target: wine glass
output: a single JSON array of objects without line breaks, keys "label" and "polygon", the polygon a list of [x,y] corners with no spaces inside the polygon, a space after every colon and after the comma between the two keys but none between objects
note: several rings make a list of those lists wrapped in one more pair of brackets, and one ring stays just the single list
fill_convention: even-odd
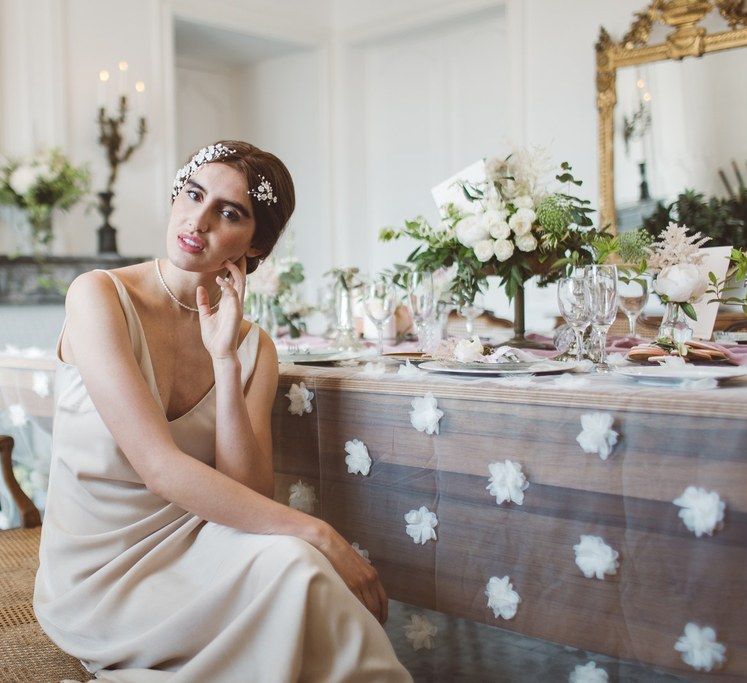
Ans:
[{"label": "wine glass", "polygon": [[483,314],[485,310],[482,295],[478,292],[475,296],[472,302],[463,304],[459,309],[459,314],[465,318],[465,325],[467,337],[471,339],[474,334],[474,323],[476,318]]},{"label": "wine glass", "polygon": [[575,333],[576,345],[576,361],[583,361],[583,333],[590,324],[592,316],[590,291],[586,280],[579,275],[563,278],[558,283],[557,297],[560,313]]},{"label": "wine glass", "polygon": [[636,277],[620,274],[618,281],[618,305],[620,310],[627,316],[629,324],[629,333],[630,337],[636,337],[636,331],[637,319],[643,310],[648,300],[649,292],[648,284],[646,280],[643,276]]},{"label": "wine glass", "polygon": [[407,304],[410,310],[416,329],[420,350],[424,351],[429,346],[428,333],[436,313],[434,285],[432,273],[424,271],[410,271],[407,280]]},{"label": "wine glass", "polygon": [[378,356],[383,355],[383,332],[384,326],[393,316],[396,306],[396,293],[394,285],[391,280],[380,276],[366,284],[364,292],[364,308],[367,316],[376,327],[378,335]]},{"label": "wine glass", "polygon": [[617,267],[613,265],[589,265],[584,270],[584,278],[587,283],[590,295],[591,311],[591,324],[600,346],[599,362],[595,366],[596,372],[610,372],[610,367],[606,362],[606,340],[608,329],[614,321],[617,314],[617,307],[618,303],[617,290],[618,278]]}]

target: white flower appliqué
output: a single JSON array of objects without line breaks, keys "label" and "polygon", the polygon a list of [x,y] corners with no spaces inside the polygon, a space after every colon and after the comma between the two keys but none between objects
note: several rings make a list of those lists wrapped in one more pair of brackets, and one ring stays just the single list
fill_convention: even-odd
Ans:
[{"label": "white flower appliqu\u00e9", "polygon": [[583,450],[588,453],[597,453],[602,460],[607,460],[618,438],[618,433],[612,429],[613,417],[609,413],[595,412],[581,415],[582,432],[575,438]]},{"label": "white flower appliqu\u00e9", "polygon": [[424,373],[416,366],[411,363],[408,358],[405,362],[405,364],[398,367],[397,374],[398,377],[404,379],[413,379],[417,378]]},{"label": "white flower appliqu\u00e9", "polygon": [[296,509],[309,514],[313,513],[315,505],[318,501],[313,487],[300,480],[290,486],[289,506]]},{"label": "white flower appliqu\u00e9", "polygon": [[569,677],[569,683],[607,683],[609,679],[607,672],[603,669],[597,668],[595,662],[591,661],[584,665],[577,665]]},{"label": "white flower appliqu\u00e9", "polygon": [[722,644],[717,642],[715,630],[711,627],[700,627],[691,621],[684,627],[684,633],[675,644],[674,649],[682,653],[682,660],[687,664],[697,670],[710,671],[714,668],[718,668],[726,659],[726,647]]},{"label": "white flower appliqu\u00e9", "polygon": [[496,496],[496,503],[513,502],[521,506],[524,499],[524,492],[529,486],[520,464],[507,459],[503,462],[498,461],[489,464],[488,468],[490,473],[489,484],[486,488],[490,494]]},{"label": "white flower appliqu\u00e9", "polygon": [[32,386],[34,393],[41,397],[46,397],[50,395],[50,379],[47,373],[40,371],[34,371],[32,378],[33,385]]},{"label": "white flower appliqu\u00e9", "polygon": [[521,601],[519,594],[513,588],[513,586],[508,576],[500,578],[494,576],[489,579],[485,592],[485,594],[488,598],[487,606],[493,610],[495,618],[501,617],[507,620],[513,618],[516,614],[518,605]]},{"label": "white flower appliqu\u00e9", "polygon": [[555,378],[553,382],[554,386],[561,389],[570,390],[581,388],[587,386],[590,380],[582,375],[580,375],[573,373],[564,373]]},{"label": "white flower appliqu\u00e9", "polygon": [[705,489],[693,486],[688,486],[680,497],[673,500],[674,504],[682,508],[678,514],[687,528],[699,537],[705,534],[712,535],[714,531],[722,526],[725,509],[725,504],[714,490],[708,493]]},{"label": "white flower appliqu\u00e9", "polygon": [[467,339],[463,339],[458,341],[454,349],[454,357],[457,361],[466,363],[469,362],[480,362],[484,360],[483,355],[484,351],[483,346],[476,334],[471,340]]},{"label": "white flower appliqu\u00e9", "polygon": [[290,403],[288,410],[291,414],[301,416],[305,413],[311,413],[313,408],[311,402],[314,397],[314,393],[307,389],[304,382],[301,382],[300,385],[293,383],[285,396],[289,399]]},{"label": "white flower appliqu\u00e9", "polygon": [[355,474],[359,473],[365,476],[369,474],[372,461],[369,455],[366,445],[358,439],[354,439],[351,441],[347,441],[345,445],[345,450],[348,455],[344,458],[348,468],[348,473]]},{"label": "white flower appliqu\u00e9", "polygon": [[436,399],[431,392],[427,392],[423,398],[418,397],[414,398],[411,403],[413,409],[409,413],[412,426],[418,431],[424,432],[428,434],[439,434],[439,422],[445,413],[438,408]]},{"label": "white flower appliqu\u00e9", "polygon": [[354,542],[351,544],[354,551],[365,560],[370,563],[371,563],[368,550],[361,548],[357,542]]},{"label": "white flower appliqu\u00e9", "polygon": [[15,427],[24,427],[28,422],[28,416],[26,411],[22,405],[18,403],[7,406],[11,424]]},{"label": "white flower appliqu\u00e9", "polygon": [[386,372],[386,365],[382,362],[367,362],[363,369],[363,374],[374,377],[378,377],[383,376]]},{"label": "white flower appliqu\u00e9", "polygon": [[426,506],[422,506],[417,510],[412,510],[404,515],[406,523],[406,533],[412,538],[414,543],[423,545],[429,540],[437,540],[435,528],[439,522],[435,513],[430,512]]},{"label": "white flower appliqu\u00e9", "polygon": [[613,575],[617,573],[619,553],[606,544],[600,536],[581,535],[579,544],[573,546],[576,564],[587,578],[595,577],[600,580],[604,579],[605,574]]},{"label": "white flower appliqu\u00e9", "polygon": [[437,633],[438,629],[435,625],[430,622],[425,615],[410,615],[410,622],[404,625],[405,634],[415,651],[425,648],[431,650],[434,645],[434,639]]}]

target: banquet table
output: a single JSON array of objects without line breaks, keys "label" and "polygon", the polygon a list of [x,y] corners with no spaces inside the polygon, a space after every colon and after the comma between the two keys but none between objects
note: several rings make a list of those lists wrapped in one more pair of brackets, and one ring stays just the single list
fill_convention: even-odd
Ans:
[{"label": "banquet table", "polygon": [[[346,538],[367,550],[391,598],[545,641],[606,655],[694,680],[744,681],[747,677],[747,624],[742,616],[747,599],[747,381],[740,379],[711,390],[646,387],[617,375],[583,374],[585,386],[568,386],[552,376],[536,376],[520,387],[504,379],[437,375],[420,371],[409,377],[397,373],[397,362],[383,366],[338,367],[282,364],[273,415],[276,499],[288,505],[293,490],[303,483],[312,512],[330,523]],[[49,445],[39,435],[52,429],[53,398],[33,390],[40,372],[53,377],[54,359],[4,357],[0,357],[0,418],[11,404],[24,406],[29,423],[0,423],[0,431],[12,431],[21,450],[20,433],[34,425],[33,449]],[[699,673],[685,663],[674,647],[689,622],[714,627],[717,640],[726,646],[726,664],[717,672]],[[685,526],[673,501],[690,486],[717,492],[726,505],[724,522],[711,534],[696,535]],[[588,579],[576,564],[574,549],[582,535],[599,536],[619,554],[616,573]],[[520,464],[529,484],[522,503],[497,503],[489,487],[489,464],[508,460]],[[608,458],[584,451],[577,441],[583,414],[608,413],[619,436]],[[496,617],[487,604],[486,587],[490,578],[507,576],[521,600],[513,618]],[[417,431],[411,423],[412,400],[431,392],[442,412],[437,435]],[[406,533],[405,514],[422,506],[437,515],[436,538],[417,545]],[[348,472],[345,445],[356,438],[365,444],[372,461],[369,475]],[[308,412],[290,414],[290,386],[302,384],[313,393]],[[49,453],[37,461],[48,464]]]}]

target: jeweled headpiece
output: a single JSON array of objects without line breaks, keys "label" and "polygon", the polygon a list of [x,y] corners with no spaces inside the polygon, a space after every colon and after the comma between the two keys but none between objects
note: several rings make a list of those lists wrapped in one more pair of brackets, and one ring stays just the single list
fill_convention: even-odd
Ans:
[{"label": "jeweled headpiece", "polygon": [[181,191],[188,180],[199,168],[202,164],[219,160],[236,153],[236,150],[228,148],[221,143],[218,143],[204,147],[196,152],[187,164],[180,168],[175,177],[171,196],[173,201]]},{"label": "jeweled headpiece", "polygon": [[260,176],[260,183],[258,187],[249,191],[248,193],[259,201],[265,201],[268,205],[277,202],[277,196],[275,196],[273,188],[271,184],[264,176]]}]

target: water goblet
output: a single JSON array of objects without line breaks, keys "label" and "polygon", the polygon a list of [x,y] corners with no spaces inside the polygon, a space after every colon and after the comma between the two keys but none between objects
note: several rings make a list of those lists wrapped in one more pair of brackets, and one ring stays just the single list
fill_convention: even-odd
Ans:
[{"label": "water goblet", "polygon": [[430,344],[428,337],[432,327],[432,322],[436,314],[436,307],[433,277],[431,272],[421,271],[411,271],[407,278],[407,295],[406,300],[417,332],[419,349],[424,352]]},{"label": "water goblet", "polygon": [[611,368],[606,361],[606,340],[608,329],[614,321],[617,314],[618,301],[617,294],[618,275],[616,265],[588,265],[584,270],[584,278],[589,289],[591,309],[591,322],[592,328],[598,340],[600,348],[599,360],[595,366],[596,372],[609,372]]},{"label": "water goblet", "polygon": [[483,314],[485,310],[481,294],[478,292],[472,302],[463,304],[459,309],[460,315],[465,318],[466,336],[471,339],[474,334],[474,323],[476,318]]},{"label": "water goblet", "polygon": [[378,335],[378,356],[383,355],[383,332],[385,324],[391,320],[396,307],[396,293],[394,285],[390,279],[380,276],[366,284],[364,292],[364,309],[367,316],[376,327]]},{"label": "water goblet", "polygon": [[620,310],[627,316],[629,325],[629,333],[630,337],[636,337],[636,330],[637,320],[644,308],[648,300],[649,294],[649,289],[647,281],[643,276],[633,277],[626,274],[620,274],[618,280],[618,305]]},{"label": "water goblet", "polygon": [[584,345],[583,334],[591,321],[591,299],[587,282],[582,276],[562,278],[558,283],[557,297],[560,313],[575,334],[576,346],[576,361],[582,361]]}]

